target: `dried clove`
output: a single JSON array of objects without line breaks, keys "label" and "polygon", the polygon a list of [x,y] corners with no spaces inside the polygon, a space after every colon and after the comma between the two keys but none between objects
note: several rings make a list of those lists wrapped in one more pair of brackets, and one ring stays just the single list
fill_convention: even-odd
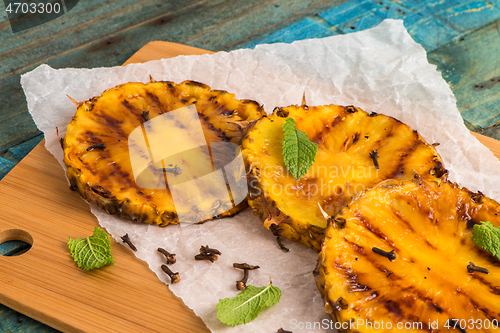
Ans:
[{"label": "dried clove", "polygon": [[208,260],[212,262],[212,263],[216,261],[218,258],[218,256],[214,254],[203,254],[201,253],[194,256],[195,260]]},{"label": "dried clove", "polygon": [[160,169],[164,172],[173,173],[175,177],[181,174],[182,174],[182,169],[176,165],[175,167],[171,168],[162,168]]},{"label": "dried clove", "polygon": [[196,261],[197,260],[208,260],[212,262],[212,263],[216,261],[221,253],[219,250],[211,248],[208,245],[206,246],[201,245],[199,252],[201,252],[195,256]]},{"label": "dried clove", "polygon": [[128,235],[128,233],[121,237],[121,238],[125,244],[126,243],[133,251],[137,251],[137,249],[133,243],[131,241]]},{"label": "dried clove", "polygon": [[373,247],[372,250],[375,253],[383,256],[387,258],[391,261],[392,261],[397,258],[396,257],[395,250],[392,250],[388,252],[385,251],[376,247]]},{"label": "dried clove", "polygon": [[150,120],[149,113],[149,111],[143,111],[141,115],[146,122]]},{"label": "dried clove", "polygon": [[371,150],[369,153],[370,156],[373,161],[374,165],[376,169],[379,169],[378,156],[379,158],[377,150]]},{"label": "dried clove", "polygon": [[176,254],[172,254],[170,253],[166,250],[162,248],[158,248],[157,251],[161,253],[165,256],[167,260],[167,264],[172,264],[176,263]]},{"label": "dried clove", "polygon": [[169,267],[167,265],[163,264],[161,267],[164,272],[169,275],[172,284],[175,283],[179,282],[181,279],[178,272],[175,273],[171,271]]},{"label": "dried clove", "polygon": [[260,268],[259,266],[254,265],[250,265],[246,263],[233,263],[233,267],[239,269],[243,269],[244,271],[244,275],[242,279],[242,280],[236,282],[236,287],[238,290],[242,290],[246,288],[246,284],[248,280],[249,272],[250,270],[254,270]]},{"label": "dried clove", "polygon": [[95,149],[100,149],[102,150],[106,148],[105,144],[104,143],[100,143],[98,144],[92,145],[87,148],[86,150],[89,151]]},{"label": "dried clove", "polygon": [[480,267],[479,267],[475,265],[471,262],[470,261],[468,266],[467,264],[467,269],[469,273],[475,272],[486,273],[484,274],[489,274],[489,273],[488,269]]},{"label": "dried clove", "polygon": [[288,331],[283,329],[284,328],[279,328],[281,329],[278,329],[277,333],[294,333],[292,331]]},{"label": "dried clove", "polygon": [[208,245],[206,246],[201,245],[200,250],[199,250],[201,254],[210,254],[221,255],[221,252],[219,250],[210,248],[209,247]]}]

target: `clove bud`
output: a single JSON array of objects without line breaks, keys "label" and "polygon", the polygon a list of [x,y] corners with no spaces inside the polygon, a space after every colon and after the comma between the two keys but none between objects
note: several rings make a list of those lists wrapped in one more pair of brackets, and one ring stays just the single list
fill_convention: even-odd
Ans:
[{"label": "clove bud", "polygon": [[200,248],[200,253],[206,254],[210,254],[221,255],[221,252],[219,250],[210,248],[207,246],[209,245],[205,246],[202,245]]},{"label": "clove bud", "polygon": [[169,168],[161,168],[161,171],[169,173],[173,173],[176,177],[182,174],[182,169],[176,165],[175,167]]},{"label": "clove bud", "polygon": [[374,253],[378,254],[387,258],[391,261],[395,260],[396,258],[395,250],[392,250],[388,252],[376,247],[373,247],[372,250]]},{"label": "clove bud", "polygon": [[242,279],[242,280],[236,282],[236,287],[238,290],[242,290],[246,288],[246,284],[248,280],[249,272],[250,270],[254,270],[260,268],[259,266],[254,265],[250,265],[246,263],[233,263],[233,267],[239,269],[243,269],[244,271],[244,275]]},{"label": "clove bud", "polygon": [[195,260],[208,260],[213,263],[214,262],[218,259],[218,256],[214,254],[204,254],[200,253],[200,254],[195,255]]},{"label": "clove bud", "polygon": [[175,283],[179,282],[181,279],[178,272],[175,273],[171,271],[169,267],[167,265],[163,264],[161,267],[164,272],[169,275],[172,284]]},{"label": "clove bud", "polygon": [[486,273],[484,274],[489,274],[489,273],[488,269],[481,267],[479,267],[475,265],[471,262],[470,261],[468,266],[467,264],[467,269],[469,273],[475,272]]},{"label": "clove bud", "polygon": [[200,248],[199,252],[201,252],[199,254],[195,255],[195,259],[198,260],[208,260],[212,262],[212,263],[216,261],[221,253],[219,250],[211,248],[207,245],[206,247],[202,245]]},{"label": "clove bud", "polygon": [[294,333],[292,331],[284,330],[283,328],[279,328],[281,329],[278,329],[277,333]]},{"label": "clove bud", "polygon": [[371,158],[376,169],[379,169],[378,156],[379,158],[377,150],[371,150],[369,153],[369,155]]},{"label": "clove bud", "polygon": [[157,251],[161,253],[165,256],[167,260],[167,264],[172,264],[176,263],[176,255],[174,254],[169,253],[168,251],[162,248],[158,248]]},{"label": "clove bud", "polygon": [[102,150],[106,148],[105,144],[103,143],[99,143],[101,144],[97,144],[89,146],[86,150],[86,151],[90,151],[94,149],[100,149]]},{"label": "clove bud", "polygon": [[137,251],[137,249],[133,243],[131,241],[128,235],[128,233],[123,236],[121,236],[121,238],[125,244],[126,243],[133,251]]}]

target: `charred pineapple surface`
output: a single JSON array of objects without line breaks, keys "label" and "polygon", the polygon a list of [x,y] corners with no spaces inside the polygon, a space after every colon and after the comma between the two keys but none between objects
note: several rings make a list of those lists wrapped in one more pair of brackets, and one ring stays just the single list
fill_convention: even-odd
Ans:
[{"label": "charred pineapple surface", "polygon": [[[319,251],[327,223],[328,217],[335,215],[349,202],[352,196],[374,186],[381,181],[388,179],[411,179],[417,174],[426,179],[445,179],[447,173],[434,147],[426,143],[420,135],[401,122],[391,117],[374,113],[369,114],[359,108],[333,105],[312,107],[303,105],[278,108],[269,116],[260,120],[249,130],[242,143],[243,156],[248,169],[250,194],[248,202],[267,228],[277,235],[300,242]],[[318,144],[318,149],[315,162],[306,174],[297,181],[286,170],[282,155],[283,125],[287,117],[294,117],[297,129],[305,132],[310,140]]]},{"label": "charred pineapple surface", "polygon": [[[193,81],[186,81],[179,84],[165,81],[144,83],[127,83],[105,91],[102,95],[80,103],[63,139],[64,161],[67,167],[67,175],[73,189],[78,190],[82,197],[111,214],[116,214],[134,221],[154,224],[163,226],[179,223],[177,212],[168,185],[162,189],[151,189],[140,187],[133,175],[132,164],[129,152],[129,137],[132,132],[148,121],[182,107],[192,105],[196,107],[204,137],[207,143],[228,142],[238,145],[246,128],[265,114],[262,106],[252,100],[237,100],[234,95],[225,91],[211,90],[209,86]],[[209,185],[206,189],[201,186],[192,192],[192,197],[199,199],[198,205],[205,210],[221,210],[217,217],[234,215],[246,206],[246,201],[228,210],[224,203],[210,201],[204,197],[203,191],[210,191]],[[176,170],[174,165],[164,165],[160,177],[164,177],[165,172],[185,175],[192,174],[198,166],[193,163],[183,170]],[[183,133],[184,126],[174,129],[187,138],[190,133]],[[160,144],[168,146],[170,142],[164,142]]]},{"label": "charred pineapple surface", "polygon": [[[496,226],[500,226],[500,205],[479,193],[473,193],[450,182],[441,182],[413,180],[403,182],[387,181],[359,195],[337,215],[336,220],[343,221],[341,225],[331,222],[328,227],[316,270],[318,287],[326,302],[325,309],[345,332],[395,332],[398,327],[406,332],[493,332],[498,328],[500,319],[500,261],[476,245],[471,238],[473,225],[482,221],[489,221]],[[394,250],[395,259],[391,260],[373,251],[374,247],[387,252]],[[471,262],[478,267],[486,268],[490,273],[469,272],[467,267]],[[463,331],[458,324],[453,330],[455,323],[461,321]]]}]

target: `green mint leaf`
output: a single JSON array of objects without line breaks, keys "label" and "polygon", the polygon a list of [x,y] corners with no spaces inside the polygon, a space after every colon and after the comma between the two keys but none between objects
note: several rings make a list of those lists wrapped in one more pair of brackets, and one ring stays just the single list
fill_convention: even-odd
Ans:
[{"label": "green mint leaf", "polygon": [[298,180],[305,174],[306,174],[314,162],[318,148],[317,144],[310,141],[306,133],[296,129],[296,124],[294,118],[288,117],[282,127],[284,132],[284,137],[282,143],[282,153],[287,170],[291,173],[294,178]]},{"label": "green mint leaf", "polygon": [[490,252],[495,256],[497,256],[500,260],[500,227],[496,227],[488,221],[489,222],[481,222],[482,224],[478,224],[474,225],[472,233],[473,235],[472,239],[477,245],[486,250]]},{"label": "green mint leaf", "polygon": [[93,235],[84,239],[79,238],[75,239],[69,237],[68,246],[72,257],[79,267],[85,270],[89,270],[102,267],[102,266],[114,264],[113,257],[111,253],[111,248],[110,239],[107,233],[99,227],[95,227]]},{"label": "green mint leaf", "polygon": [[279,302],[281,295],[281,290],[270,283],[269,286],[257,287],[249,285],[241,292],[236,297],[221,299],[216,306],[217,312],[217,318],[222,322],[228,325],[235,326],[241,324],[247,323],[255,319],[259,313],[267,307],[269,307]]}]

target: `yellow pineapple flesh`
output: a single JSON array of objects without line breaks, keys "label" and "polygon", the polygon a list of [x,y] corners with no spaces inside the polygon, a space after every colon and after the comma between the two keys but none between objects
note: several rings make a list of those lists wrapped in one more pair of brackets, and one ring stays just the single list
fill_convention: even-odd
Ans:
[{"label": "yellow pineapple flesh", "polygon": [[[483,221],[489,221],[496,226],[500,226],[500,205],[479,193],[473,193],[450,182],[425,181],[416,179],[411,181],[387,181],[359,195],[330,222],[320,254],[316,274],[318,287],[326,302],[325,311],[329,312],[342,332],[393,332],[399,329],[408,332],[493,332],[500,326],[500,260],[474,243],[472,239],[472,226]],[[391,259],[374,252],[374,247],[396,255]],[[488,270],[488,274],[467,269],[471,264]]]},{"label": "yellow pineapple flesh", "polygon": [[[198,82],[188,81],[177,84],[173,82],[153,81],[148,83],[128,83],[106,90],[102,95],[80,103],[63,139],[64,161],[67,167],[67,175],[73,189],[78,191],[82,197],[111,214],[116,214],[134,221],[164,226],[179,223],[179,205],[175,203],[171,191],[173,183],[182,184],[186,179],[207,176],[202,167],[208,167],[210,172],[222,167],[214,154],[227,152],[227,147],[237,147],[247,127],[265,114],[261,105],[252,100],[237,100],[233,94],[219,90],[211,90],[209,86]],[[236,204],[229,194],[225,200],[214,200],[209,194],[217,190],[227,191],[226,184],[216,190],[211,182],[203,178],[190,190],[186,207],[192,203],[192,211],[183,212],[186,222],[200,222],[202,212],[212,212],[213,217],[233,216],[246,206],[246,200]],[[191,148],[191,154],[177,154],[169,161],[161,159],[161,154],[165,147],[179,151],[185,146]],[[183,123],[185,116],[194,109],[197,123]],[[175,125],[167,128],[156,120],[176,114],[168,120]],[[187,138],[177,140],[175,144],[161,139],[167,134],[172,138]],[[202,140],[193,139],[193,128],[198,130]],[[155,154],[160,156],[154,163],[147,164]],[[135,169],[146,170],[138,175],[133,173]],[[140,145],[141,140],[147,143],[147,147]],[[160,188],[154,186],[162,183],[166,185]],[[180,114],[172,111],[183,110]]]},{"label": "yellow pineapple flesh", "polygon": [[[433,146],[428,144],[420,135],[401,122],[391,117],[375,113],[370,114],[358,108],[334,105],[320,106],[301,105],[275,109],[272,115],[263,118],[250,128],[242,143],[242,150],[249,176],[249,203],[266,227],[275,234],[302,243],[319,251],[328,219],[340,211],[350,200],[352,196],[374,186],[381,181],[388,179],[412,179],[417,173],[421,178],[438,179],[446,179],[447,172],[443,167],[442,160]],[[295,119],[297,129],[306,133],[310,140],[318,144],[318,149],[314,164],[305,175],[298,180],[294,179],[286,170],[282,155],[283,125],[287,116]]]}]

